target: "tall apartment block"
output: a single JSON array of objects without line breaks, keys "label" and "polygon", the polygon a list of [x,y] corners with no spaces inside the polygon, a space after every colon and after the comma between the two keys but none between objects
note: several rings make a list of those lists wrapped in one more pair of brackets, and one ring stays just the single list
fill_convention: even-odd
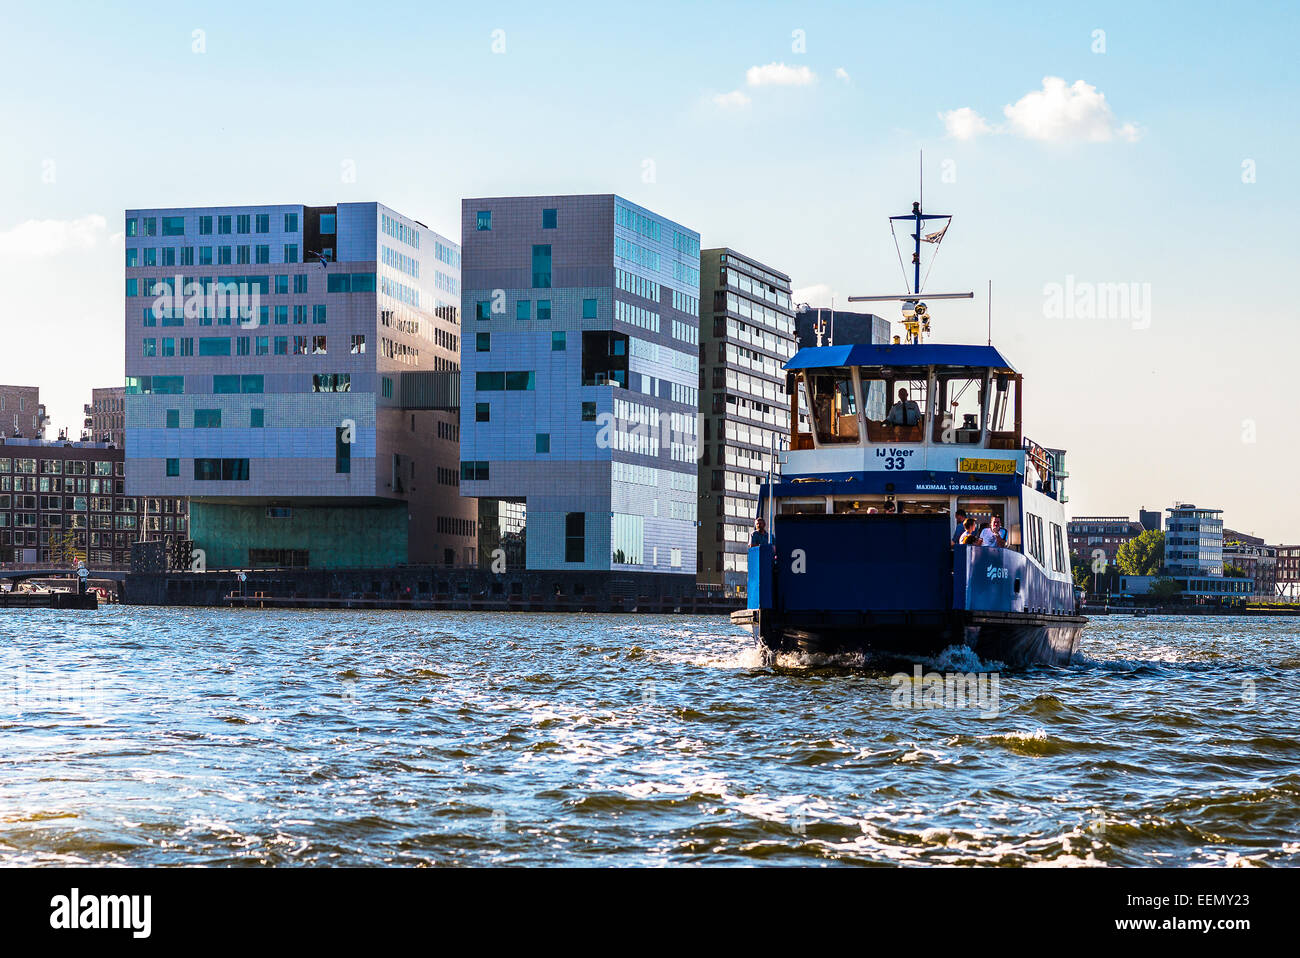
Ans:
[{"label": "tall apartment block", "polygon": [[721,587],[728,593],[742,592],[746,585],[748,541],[758,506],[759,485],[767,480],[769,469],[779,475],[779,465],[771,458],[789,448],[790,399],[783,365],[797,349],[790,277],[730,248],[702,251],[700,312],[702,449],[698,470],[699,510],[697,581]]},{"label": "tall apartment block", "polygon": [[36,439],[43,439],[45,428],[48,422],[45,406],[39,401],[39,386],[22,386],[0,385],[0,436]]},{"label": "tall apartment block", "polygon": [[210,568],[285,567],[380,567],[403,563],[473,564],[475,504],[459,497],[455,374],[459,364],[459,247],[423,224],[375,202],[329,206],[275,205],[127,210],[125,226],[126,478],[128,495],[188,497],[191,536]]},{"label": "tall apartment block", "polygon": [[109,442],[120,448],[124,448],[125,424],[125,387],[92,388],[92,402],[83,406],[85,416],[82,433],[83,441]]},{"label": "tall apartment block", "polygon": [[695,575],[698,374],[699,233],[619,197],[607,194],[469,199],[462,206],[465,338],[462,349],[461,420],[461,493],[479,498],[480,565],[504,562],[506,568]]}]

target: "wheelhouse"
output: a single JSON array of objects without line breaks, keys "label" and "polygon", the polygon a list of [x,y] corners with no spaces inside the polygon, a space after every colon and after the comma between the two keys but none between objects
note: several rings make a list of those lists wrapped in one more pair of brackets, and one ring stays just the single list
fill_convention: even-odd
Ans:
[{"label": "wheelhouse", "polygon": [[[777,523],[785,516],[954,515],[959,508],[983,527],[998,518],[1010,548],[1039,555],[1037,528],[1029,510],[1045,511],[1027,500],[1058,498],[1060,477],[1049,452],[1024,438],[1022,426],[1023,377],[995,347],[912,343],[887,345],[870,344],[803,348],[785,365],[789,375],[791,439],[780,482],[773,488],[772,517]],[[1048,558],[1045,567],[1058,565]]]},{"label": "wheelhouse", "polygon": [[[979,448],[1020,451],[1022,444],[1021,392],[1022,376],[992,347],[911,344],[811,347],[799,351],[786,366],[793,380],[791,391],[791,450],[902,445]],[[801,427],[801,407],[810,428]]]}]

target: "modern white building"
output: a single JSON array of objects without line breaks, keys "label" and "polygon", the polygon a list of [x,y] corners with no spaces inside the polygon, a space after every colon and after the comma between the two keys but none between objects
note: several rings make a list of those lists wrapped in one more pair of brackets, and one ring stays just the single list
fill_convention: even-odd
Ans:
[{"label": "modern white building", "polygon": [[465,338],[462,349],[460,492],[480,499],[480,565],[543,570],[582,570],[696,576],[696,463],[698,438],[700,234],[618,196],[604,194],[466,199],[462,205]]},{"label": "modern white building", "polygon": [[1171,577],[1223,576],[1223,531],[1222,510],[1201,508],[1189,503],[1180,503],[1167,509],[1169,514],[1165,526],[1164,566]]},{"label": "modern white building", "polygon": [[472,564],[475,559],[474,504],[459,497],[456,373],[459,367],[459,247],[453,240],[377,202],[325,206],[283,205],[132,209],[125,213],[126,477],[128,495],[188,497],[191,535],[210,567],[379,567],[403,563]]}]

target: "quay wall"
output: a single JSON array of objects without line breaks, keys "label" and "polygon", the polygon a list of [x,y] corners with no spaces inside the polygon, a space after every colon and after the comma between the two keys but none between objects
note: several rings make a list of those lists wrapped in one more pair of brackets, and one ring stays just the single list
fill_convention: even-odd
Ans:
[{"label": "quay wall", "polygon": [[406,566],[380,569],[298,569],[246,570],[247,581],[241,584],[234,570],[199,572],[133,572],[127,576],[121,594],[122,603],[155,606],[249,606],[315,608],[399,608],[619,612],[631,611],[724,614],[741,607],[744,600],[698,589],[693,578],[674,574],[528,570],[498,573],[483,569]]}]

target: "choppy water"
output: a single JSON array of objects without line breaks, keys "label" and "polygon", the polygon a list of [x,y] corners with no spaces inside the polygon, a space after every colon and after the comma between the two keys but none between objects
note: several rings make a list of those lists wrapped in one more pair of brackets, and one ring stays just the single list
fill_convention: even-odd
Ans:
[{"label": "choppy water", "polygon": [[[11,610],[0,613],[0,864],[809,864],[832,863],[1029,864],[1300,864],[1300,619],[1164,618],[1094,620],[1085,633],[1085,656],[1072,668],[999,674],[995,710],[901,707],[890,674],[851,662],[761,664],[748,639],[723,618],[578,615],[162,610],[111,607],[94,614]],[[934,666],[962,671],[997,668],[956,654]]]}]

